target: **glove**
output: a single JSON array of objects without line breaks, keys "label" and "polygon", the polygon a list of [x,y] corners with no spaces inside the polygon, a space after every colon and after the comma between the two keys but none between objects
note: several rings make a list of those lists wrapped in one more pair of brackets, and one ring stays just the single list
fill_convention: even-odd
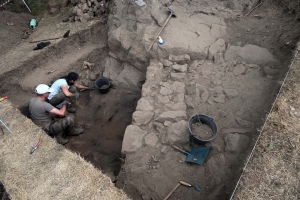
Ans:
[{"label": "glove", "polygon": [[80,94],[79,96],[79,93],[75,93],[75,99],[79,98]]},{"label": "glove", "polygon": [[55,107],[61,109],[63,105],[67,104],[67,105],[71,104],[71,103],[65,100],[66,101],[64,101]]},{"label": "glove", "polygon": [[89,85],[88,90],[94,90],[96,88],[94,86],[90,86]]}]

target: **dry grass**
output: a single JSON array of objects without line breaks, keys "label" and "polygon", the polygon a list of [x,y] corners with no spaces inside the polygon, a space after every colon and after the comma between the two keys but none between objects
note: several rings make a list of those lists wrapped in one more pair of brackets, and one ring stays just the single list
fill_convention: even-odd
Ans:
[{"label": "dry grass", "polygon": [[[288,199],[295,200],[300,198],[298,193],[300,192],[299,183],[300,172],[299,171],[300,149],[300,64],[300,54],[296,49],[294,59],[290,67],[290,70],[286,78],[283,86],[278,96],[262,130],[260,137],[253,152],[252,156],[246,166],[238,184],[236,192],[232,198],[233,199],[256,199],[254,200],[265,199],[279,200]],[[296,48],[300,50],[300,47]]]},{"label": "dry grass", "polygon": [[[116,188],[109,178],[103,174],[91,164],[87,162],[78,155],[69,151],[62,146],[55,142],[55,140],[46,135],[42,130],[25,117],[16,109],[12,105],[9,101],[2,101],[0,104],[0,119],[10,128],[13,133],[11,134],[1,125],[5,134],[0,137],[0,179],[7,191],[14,200],[59,199],[59,200],[74,199],[103,200],[120,199],[124,200],[129,199],[124,192]],[[33,154],[29,154],[32,147],[39,139],[43,140],[42,144]]]}]

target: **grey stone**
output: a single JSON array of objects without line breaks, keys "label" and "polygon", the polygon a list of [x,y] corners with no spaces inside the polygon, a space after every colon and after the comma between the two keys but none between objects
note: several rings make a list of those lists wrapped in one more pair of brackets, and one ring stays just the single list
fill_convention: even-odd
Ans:
[{"label": "grey stone", "polygon": [[[160,136],[162,136],[166,133],[167,129],[167,127],[163,125],[163,124],[158,122],[154,122],[154,126],[152,127],[156,128],[154,129],[158,131]],[[164,142],[163,140],[162,142]]]},{"label": "grey stone", "polygon": [[92,81],[95,81],[97,79],[98,75],[94,73],[93,73],[89,75],[89,79]]},{"label": "grey stone", "polygon": [[145,74],[143,73],[139,70],[132,66],[128,64],[124,64],[124,68],[117,78],[117,82],[124,84],[122,85],[133,86],[141,86],[141,81],[144,81]]},{"label": "grey stone", "polygon": [[169,121],[165,121],[164,124],[164,126],[168,127],[169,126],[173,123]]},{"label": "grey stone", "polygon": [[201,98],[203,102],[209,101],[208,100],[210,95],[209,91],[206,90],[202,93]]},{"label": "grey stone", "polygon": [[217,53],[221,53],[225,52],[226,47],[225,45],[225,41],[222,39],[218,39],[217,41],[212,44],[209,48],[208,53],[208,59],[212,60],[215,54]]},{"label": "grey stone", "polygon": [[239,117],[236,117],[235,119],[238,124],[239,125],[245,128],[250,128],[254,127],[254,123],[243,119]]},{"label": "grey stone", "polygon": [[213,88],[213,91],[217,94],[223,94],[223,90],[224,90],[222,86],[217,86]]},{"label": "grey stone", "polygon": [[172,65],[172,69],[176,72],[187,72],[187,64],[181,65],[175,64],[177,65]]},{"label": "grey stone", "polygon": [[170,106],[170,109],[174,111],[180,111],[178,110],[186,111],[187,106],[186,105],[184,102],[179,102],[177,103],[176,103]]},{"label": "grey stone", "polygon": [[233,70],[233,74],[236,75],[236,76],[245,74],[246,70],[246,67],[244,65],[238,64],[240,65],[235,66]]},{"label": "grey stone", "polygon": [[278,69],[274,69],[268,66],[264,67],[263,69],[266,75],[275,75],[279,74],[280,71]]},{"label": "grey stone", "polygon": [[160,95],[158,95],[157,98],[157,102],[161,104],[165,104],[169,103],[170,100],[168,96]]},{"label": "grey stone", "polygon": [[120,62],[112,57],[109,57],[105,59],[105,69],[103,73],[103,76],[112,80],[116,80],[118,76],[122,71],[124,67],[122,65]]},{"label": "grey stone", "polygon": [[88,5],[86,4],[88,3],[83,3],[81,9],[85,14],[89,9]]},{"label": "grey stone", "polygon": [[221,64],[225,62],[224,55],[223,53],[216,53],[214,56],[214,63],[218,65],[219,64]]},{"label": "grey stone", "polygon": [[147,68],[146,77],[147,81],[156,80],[161,80],[162,75],[163,75],[162,71],[163,67],[163,64],[159,62],[153,61],[155,60],[150,60],[150,64]]},{"label": "grey stone", "polygon": [[149,133],[145,136],[144,141],[145,139],[145,144],[149,146],[154,147],[157,143],[159,140],[159,139],[156,133],[154,132],[150,132],[152,133]]},{"label": "grey stone", "polygon": [[149,123],[151,121],[154,114],[153,112],[149,111],[135,111],[133,114],[133,122],[137,124],[138,125],[145,125]]},{"label": "grey stone", "polygon": [[184,93],[185,91],[185,84],[183,82],[175,81],[174,82],[171,87],[174,92],[180,93]]},{"label": "grey stone", "polygon": [[88,8],[89,7],[91,7],[91,1],[87,1]]},{"label": "grey stone", "polygon": [[147,131],[145,131],[139,128],[138,126],[134,125],[130,125],[126,128],[122,145],[122,149],[121,151],[123,154],[130,153],[137,151],[141,146],[142,148],[144,136],[147,134]]},{"label": "grey stone", "polygon": [[162,153],[166,153],[168,148],[166,147],[168,146],[164,146],[162,147],[160,152]]},{"label": "grey stone", "polygon": [[188,130],[188,125],[187,121],[182,120],[180,121],[172,124],[168,127],[167,134],[167,138],[168,142],[173,143],[184,143],[189,142],[189,134],[187,130]]},{"label": "grey stone", "polygon": [[145,111],[153,111],[154,109],[154,107],[152,105],[146,98],[142,97],[142,98],[138,100],[136,110]]},{"label": "grey stone", "polygon": [[185,64],[191,61],[190,56],[187,54],[183,55],[178,55],[180,56],[171,55],[169,56],[169,60],[177,63],[178,64]]},{"label": "grey stone", "polygon": [[228,99],[232,99],[236,97],[239,93],[236,89],[224,89],[224,92],[226,96]]},{"label": "grey stone", "polygon": [[166,59],[165,58],[162,62],[163,66],[165,67],[169,67],[174,63]]},{"label": "grey stone", "polygon": [[267,49],[254,45],[246,45],[243,47],[233,46],[229,46],[226,50],[225,55],[224,53],[225,60],[231,63],[233,63],[233,61],[245,61],[245,62],[250,64],[265,65],[278,65],[279,63]]},{"label": "grey stone", "polygon": [[187,116],[186,117],[186,112],[184,111],[165,111],[167,112],[163,112],[160,116],[155,119],[155,121],[161,122],[168,121],[174,122],[182,120],[186,120]]},{"label": "grey stone", "polygon": [[150,11],[151,13],[151,15],[155,20],[159,26],[163,26],[166,16],[165,18],[165,13],[164,13],[160,11],[158,6],[156,5],[158,4],[152,4],[153,6]]},{"label": "grey stone", "polygon": [[225,151],[230,152],[243,153],[248,149],[250,141],[250,139],[249,137],[244,135],[238,134],[237,134],[230,133],[225,136]]},{"label": "grey stone", "polygon": [[160,95],[161,94],[166,96],[172,93],[172,90],[169,88],[165,87],[161,87],[160,91]]},{"label": "grey stone", "polygon": [[84,14],[82,10],[81,9],[77,9],[76,11],[76,15],[80,17]]},{"label": "grey stone", "polygon": [[83,15],[79,17],[79,20],[83,23],[85,23],[89,20],[85,17],[84,16],[84,15]]},{"label": "grey stone", "polygon": [[184,80],[186,76],[186,74],[184,73],[171,73],[171,79],[174,81],[184,81]]},{"label": "grey stone", "polygon": [[189,85],[188,84],[186,88],[185,88],[187,96],[188,95],[192,95],[196,94],[196,90],[197,90],[196,84],[190,84]]},{"label": "grey stone", "polygon": [[185,98],[185,97],[183,93],[179,93],[181,94],[176,94],[178,95],[174,96],[172,100],[174,101],[172,102],[183,102]]},{"label": "grey stone", "polygon": [[223,94],[221,94],[217,96],[214,100],[215,102],[220,103],[225,103],[225,95]]}]

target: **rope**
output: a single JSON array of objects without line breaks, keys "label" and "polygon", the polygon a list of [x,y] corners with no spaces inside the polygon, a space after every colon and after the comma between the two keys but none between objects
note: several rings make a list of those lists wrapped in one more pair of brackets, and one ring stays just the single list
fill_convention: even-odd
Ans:
[{"label": "rope", "polygon": [[[282,89],[291,70],[295,60],[296,56],[296,53],[295,55],[287,73],[285,77],[282,85],[281,86],[279,91],[271,108],[269,113],[261,130],[260,131],[259,135],[251,152],[249,156],[241,174],[233,192],[230,198],[230,200],[232,200],[238,186],[244,173],[247,166],[248,166],[249,162],[253,155],[254,151],[261,136],[262,132],[263,131],[267,121],[273,109],[278,98],[281,93]],[[299,51],[295,52],[298,53],[298,52]]]},{"label": "rope", "polygon": [[0,8],[4,6],[6,4],[12,0],[7,0],[2,4],[1,3]]}]

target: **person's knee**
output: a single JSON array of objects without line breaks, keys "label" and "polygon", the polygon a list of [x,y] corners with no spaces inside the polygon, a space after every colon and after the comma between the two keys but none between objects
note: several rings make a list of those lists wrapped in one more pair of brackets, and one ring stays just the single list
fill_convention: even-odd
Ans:
[{"label": "person's knee", "polygon": [[77,88],[73,85],[72,84],[69,88],[69,92],[74,93],[78,92],[77,91]]},{"label": "person's knee", "polygon": [[60,122],[64,128],[64,129],[68,130],[73,128],[75,124],[74,118],[71,114],[70,116],[67,116],[61,120],[60,121]]},{"label": "person's knee", "polygon": [[58,134],[59,132],[63,130],[63,128],[61,124],[62,123],[56,122],[52,124],[51,124],[49,128],[49,130],[50,136],[54,136]]},{"label": "person's knee", "polygon": [[66,101],[66,97],[62,91],[61,93],[59,93],[53,96],[49,101],[50,104],[54,106],[56,106],[63,102],[65,99]]}]

